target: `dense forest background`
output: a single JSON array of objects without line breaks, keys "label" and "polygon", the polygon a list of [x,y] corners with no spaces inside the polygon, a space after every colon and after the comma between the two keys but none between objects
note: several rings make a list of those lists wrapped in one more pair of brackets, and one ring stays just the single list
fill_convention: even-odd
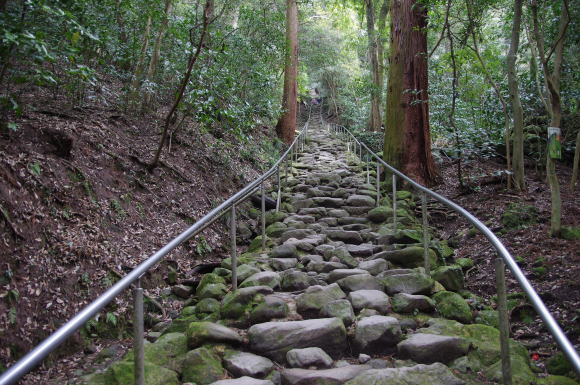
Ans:
[{"label": "dense forest background", "polygon": [[[285,111],[281,104],[287,55],[286,12],[290,0],[162,0],[0,0],[0,204],[0,370],[20,356],[169,238],[271,165],[285,144],[276,137],[275,123]],[[427,11],[429,121],[434,160],[441,170],[437,188],[475,210],[483,204],[473,196],[493,200],[499,190],[508,197],[505,204],[537,204],[534,220],[517,231],[530,231],[534,243],[549,237],[550,198],[546,172],[547,131],[552,114],[547,76],[560,67],[559,87],[562,115],[562,159],[555,163],[562,190],[562,223],[572,229],[579,221],[577,188],[571,181],[580,128],[580,2],[555,0],[535,0],[523,3],[518,43],[513,45],[514,2],[503,0],[406,0]],[[298,3],[298,33],[297,110],[302,116],[314,99],[320,98],[325,118],[350,128],[377,152],[383,151],[391,35],[389,0],[309,0]],[[550,240],[533,255],[520,256],[530,271],[544,266],[549,272],[531,274],[539,280],[564,277],[560,296],[570,296],[568,304],[553,303],[566,320],[566,331],[578,338],[577,289],[574,276],[578,259],[577,243]],[[173,271],[184,275],[197,262],[218,256],[226,242],[218,229],[189,244],[186,255],[173,255],[148,282],[151,293],[160,293],[159,287]],[[523,141],[526,188],[505,190],[512,173],[506,165],[506,152],[514,139],[508,53],[515,49],[514,71],[523,112]],[[82,337],[125,336],[127,298],[120,298],[103,317],[94,321],[79,338],[85,348],[95,348]],[[496,207],[481,213],[501,230]],[[531,251],[518,239],[515,254]],[[557,266],[562,255],[570,259],[571,266]],[[461,236],[474,238],[463,224]],[[63,351],[77,351],[79,346],[66,346]],[[560,43],[561,64],[555,64]]]}]

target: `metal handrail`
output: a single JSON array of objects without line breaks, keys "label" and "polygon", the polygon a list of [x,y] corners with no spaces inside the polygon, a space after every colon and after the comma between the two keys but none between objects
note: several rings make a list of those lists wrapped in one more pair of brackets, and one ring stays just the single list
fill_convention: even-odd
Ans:
[{"label": "metal handrail", "polygon": [[[295,154],[302,149],[305,142],[309,126],[310,112],[309,108],[308,119],[299,134],[285,152],[271,168],[252,182],[247,185],[180,234],[136,267],[119,281],[88,305],[69,321],[54,332],[41,343],[19,360],[0,376],[0,385],[8,385],[13,384],[30,371],[89,320],[97,314],[109,303],[133,284],[139,287],[139,282],[142,275],[155,265],[169,253],[186,241],[197,235],[229,211],[235,210],[235,206],[243,202],[259,188],[270,177],[277,174],[280,182],[280,165],[288,159],[291,163]],[[264,224],[264,210],[262,210],[262,220]],[[264,191],[262,187],[262,202],[264,199]],[[235,240],[235,228],[233,232]],[[234,288],[237,282],[233,282]]]},{"label": "metal handrail", "polygon": [[[508,250],[492,231],[473,215],[465,209],[457,204],[424,186],[416,182],[412,179],[390,165],[383,160],[364,143],[358,140],[352,132],[343,126],[331,123],[331,127],[336,131],[341,131],[351,137],[353,141],[353,147],[358,146],[362,158],[362,153],[363,149],[381,165],[393,174],[393,179],[395,182],[395,175],[399,177],[407,182],[416,189],[438,201],[458,213],[479,230],[487,238],[501,258],[506,264],[521,288],[525,292],[533,307],[543,320],[549,331],[559,346],[574,368],[575,372],[580,375],[580,359],[576,350],[564,333],[543,302],[515,261]],[[395,195],[392,202],[396,202]],[[426,201],[422,200],[425,206]]]}]

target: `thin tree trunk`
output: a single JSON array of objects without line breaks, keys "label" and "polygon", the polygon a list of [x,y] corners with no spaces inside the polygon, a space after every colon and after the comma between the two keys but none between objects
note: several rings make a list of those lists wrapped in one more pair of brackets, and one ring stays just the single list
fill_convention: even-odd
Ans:
[{"label": "thin tree trunk", "polygon": [[116,0],[116,16],[115,14],[117,24],[119,31],[119,41],[126,45],[128,40],[125,25],[122,12],[121,11],[121,0]]},{"label": "thin tree trunk", "polygon": [[392,0],[391,5],[389,75],[386,108],[384,149],[384,159],[421,183],[430,184],[437,178],[437,172],[432,157],[428,113],[427,38],[426,40],[427,10],[418,0]]},{"label": "thin tree trunk", "polygon": [[130,98],[130,103],[134,102],[135,99],[141,84],[144,70],[144,64],[147,51],[149,43],[149,39],[152,19],[151,15],[149,13],[147,20],[144,33],[143,34],[143,41],[141,49],[137,63],[135,67],[134,75],[131,83]]},{"label": "thin tree trunk", "polygon": [[[559,25],[559,30],[558,37],[554,45],[548,54],[545,53],[544,36],[540,33],[538,17],[538,6],[535,0],[531,4],[533,27],[535,39],[538,45],[539,54],[549,94],[549,98],[551,107],[551,117],[550,126],[560,128],[562,115],[560,93],[560,85],[561,69],[565,36],[569,22],[568,5],[566,0],[562,1],[562,7]],[[559,182],[556,173],[556,160],[551,158],[549,152],[547,152],[546,161],[547,176],[551,191],[551,218],[550,235],[558,237],[561,231],[561,202]],[[554,54],[553,69],[550,74],[549,61],[552,54]]]},{"label": "thin tree trunk", "polygon": [[286,61],[284,73],[284,84],[282,106],[283,112],[276,126],[276,130],[278,137],[287,144],[291,144],[294,139],[297,115],[297,81],[298,59],[298,12],[296,0],[287,0],[286,19]]},{"label": "thin tree trunk", "polygon": [[[507,102],[503,96],[499,87],[493,79],[484,62],[480,54],[477,36],[475,28],[471,27],[471,35],[473,42],[473,47],[471,47],[475,54],[481,66],[487,81],[493,88],[501,104],[504,117],[504,138],[506,149],[506,165],[508,173],[507,182],[507,189],[512,189],[511,162],[511,143],[510,138],[511,134],[510,125],[510,119]],[[471,11],[471,5],[470,0],[466,0],[466,5],[468,16],[470,23],[473,23],[473,19]]]},{"label": "thin tree trunk", "polygon": [[378,44],[377,48],[379,71],[379,87],[381,98],[384,88],[385,61],[385,46],[387,38],[386,35],[386,21],[388,13],[389,7],[389,0],[384,0],[383,4],[380,10],[378,24]]},{"label": "thin tree trunk", "polygon": [[523,140],[523,110],[520,98],[516,68],[517,53],[519,45],[522,5],[523,0],[514,0],[514,13],[510,45],[507,60],[508,83],[513,113],[513,126],[514,130],[513,151],[513,160],[514,182],[515,188],[519,191],[525,190],[525,176],[524,163]]},{"label": "thin tree trunk", "polygon": [[528,38],[530,50],[530,76],[535,82],[538,94],[544,106],[547,113],[551,116],[551,106],[549,102],[549,96],[547,96],[543,88],[542,82],[538,71],[537,70],[537,66],[536,59],[538,55],[535,44],[537,44],[532,37],[528,30],[527,24],[525,26],[526,34]]},{"label": "thin tree trunk", "polygon": [[371,102],[368,125],[371,131],[379,131],[381,126],[380,105],[380,96],[381,92],[380,83],[380,76],[378,58],[376,33],[374,23],[374,8],[372,0],[364,0],[366,11],[367,27],[368,49],[368,55],[370,64],[371,82],[371,92],[370,96]]},{"label": "thin tree trunk", "polygon": [[157,167],[163,147],[167,138],[169,129],[172,123],[175,114],[179,106],[191,77],[192,69],[200,54],[203,47],[210,21],[209,15],[213,6],[213,0],[206,0],[205,6],[204,6],[202,31],[197,46],[195,47],[195,51],[192,51],[188,60],[188,64],[174,101],[164,120],[164,126],[161,139],[159,143],[158,148],[152,161],[149,165],[149,171]]},{"label": "thin tree trunk", "polygon": [[578,178],[578,172],[580,160],[580,130],[577,134],[576,140],[575,151],[573,169],[570,186],[571,190],[575,190],[576,185]]},{"label": "thin tree trunk", "polygon": [[[162,42],[164,36],[168,26],[169,16],[171,11],[172,5],[172,0],[165,0],[164,14],[163,14],[159,28],[154,45],[152,54],[145,79],[150,81],[154,80],[158,67]],[[153,94],[152,92],[146,92],[143,105],[143,109],[151,105],[151,101]]]},{"label": "thin tree trunk", "polygon": [[[447,29],[447,36],[449,43],[449,49],[452,67],[452,92],[451,107],[449,113],[449,123],[454,133],[456,144],[455,144],[459,153],[457,164],[457,174],[460,186],[463,188],[464,184],[462,172],[462,144],[455,122],[455,114],[457,94],[457,66],[454,47],[454,42],[449,23],[448,23],[443,27]],[[450,6],[451,0],[448,0],[448,6]]]}]

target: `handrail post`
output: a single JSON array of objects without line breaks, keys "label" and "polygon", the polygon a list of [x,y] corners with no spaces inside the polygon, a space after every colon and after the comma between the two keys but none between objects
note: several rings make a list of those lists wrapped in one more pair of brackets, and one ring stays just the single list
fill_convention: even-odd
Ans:
[{"label": "handrail post", "polygon": [[396,174],[393,173],[392,178],[392,193],[393,197],[392,201],[393,209],[393,229],[396,233],[397,227],[397,199]]},{"label": "handrail post", "polygon": [[266,232],[265,205],[265,194],[264,181],[262,181],[261,186],[261,218],[262,246],[262,250],[265,250],[266,238]]},{"label": "handrail post", "polygon": [[422,218],[423,236],[424,262],[425,274],[430,275],[430,270],[429,249],[429,241],[430,243],[429,237],[428,226],[427,199],[427,195],[424,191],[421,196],[422,200]]},{"label": "handrail post", "polygon": [[378,207],[380,204],[380,164],[381,163],[377,162],[376,177],[376,195],[377,193],[376,200],[376,206]]},{"label": "handrail post", "polygon": [[145,378],[144,369],[144,317],[143,294],[143,289],[141,285],[140,277],[136,282],[134,293],[134,339],[133,343],[134,355],[134,381],[135,385],[144,385]]},{"label": "handrail post", "polygon": [[278,212],[280,208],[281,200],[281,186],[280,169],[280,165],[278,165],[277,168],[277,183],[278,191],[276,203],[276,212]]},{"label": "handrail post", "polygon": [[231,253],[232,281],[232,286],[233,290],[237,290],[237,252],[236,247],[237,249],[236,240],[236,208],[235,204],[231,207],[230,230]]},{"label": "handrail post", "polygon": [[507,300],[505,276],[505,263],[500,257],[495,260],[497,295],[497,307],[499,315],[499,320],[500,342],[501,349],[502,371],[503,385],[512,385],[512,377],[509,341],[509,323],[507,307]]}]

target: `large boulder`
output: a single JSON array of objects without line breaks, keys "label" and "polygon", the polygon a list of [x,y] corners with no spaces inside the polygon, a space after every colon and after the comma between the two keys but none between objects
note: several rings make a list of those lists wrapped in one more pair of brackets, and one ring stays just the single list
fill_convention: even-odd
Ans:
[{"label": "large boulder", "polygon": [[226,353],[223,360],[225,368],[232,374],[237,377],[246,376],[262,378],[268,375],[273,370],[273,362],[267,358],[250,353],[244,352],[231,351]]},{"label": "large boulder", "polygon": [[357,323],[354,339],[354,346],[356,351],[364,353],[391,353],[395,351],[397,343],[401,342],[402,336],[402,332],[399,322],[397,318],[377,315],[364,318]]},{"label": "large boulder", "polygon": [[433,311],[435,307],[435,302],[430,298],[426,296],[422,295],[415,295],[403,293],[398,293],[392,297],[391,304],[392,302],[393,311],[399,313],[412,313],[415,311],[425,312],[428,313]]},{"label": "large boulder", "polygon": [[351,304],[348,300],[344,299],[338,299],[340,300],[330,301],[324,305],[321,311],[321,315],[325,317],[335,317],[341,319],[346,326],[350,325],[354,322],[355,318],[353,308]]},{"label": "large boulder", "polygon": [[370,366],[364,365],[350,365],[342,367],[322,370],[292,369],[286,369],[281,372],[282,384],[285,385],[341,385],[365,371],[370,369]]},{"label": "large boulder", "polygon": [[238,333],[232,329],[218,324],[207,322],[192,322],[188,327],[186,334],[189,348],[193,349],[207,343],[214,343],[212,342],[231,344],[238,344],[242,343],[242,339]]},{"label": "large boulder", "polygon": [[391,207],[385,206],[379,206],[369,211],[367,217],[369,220],[375,223],[380,223],[385,222],[385,221],[393,216],[393,210]]},{"label": "large boulder", "polygon": [[357,231],[335,230],[326,230],[325,233],[329,238],[336,241],[340,241],[351,244],[360,244],[364,242],[359,232]]},{"label": "large boulder", "polygon": [[337,357],[341,356],[344,352],[346,348],[346,331],[342,321],[337,318],[325,318],[300,321],[276,322],[270,322],[254,325],[248,330],[248,336],[251,350],[263,354],[279,362],[284,362],[286,359],[286,353],[294,348],[319,347],[332,356]]},{"label": "large boulder", "polygon": [[323,307],[329,302],[336,300],[345,298],[347,296],[336,283],[326,286],[320,286],[318,285],[310,287],[302,294],[298,296],[296,301],[297,307],[297,312],[303,316],[306,317],[314,318],[319,316]]},{"label": "large boulder", "polygon": [[309,347],[311,348],[293,349],[287,352],[286,359],[290,367],[297,368],[308,368],[312,367],[321,368],[328,368],[332,366],[333,362],[332,358],[328,354],[318,347]]},{"label": "large boulder", "polygon": [[338,285],[346,292],[356,291],[361,290],[383,290],[383,286],[381,282],[375,277],[369,274],[362,274],[358,275],[354,275],[347,277],[341,279],[337,281]]},{"label": "large boulder", "polygon": [[433,299],[435,300],[437,310],[440,315],[446,318],[458,321],[464,323],[470,323],[472,320],[472,313],[465,299],[456,293],[448,291],[441,291],[433,295]]},{"label": "large boulder", "polygon": [[456,292],[462,290],[464,286],[464,277],[462,267],[458,265],[450,265],[444,266],[438,268],[431,273],[431,277],[435,280],[442,284],[445,289],[450,291],[454,291]]},{"label": "large boulder", "polygon": [[365,207],[371,207],[375,206],[376,202],[376,200],[369,196],[365,195],[352,195],[347,198],[346,203],[348,206]]},{"label": "large boulder", "polygon": [[221,358],[216,354],[210,350],[204,347],[201,347],[196,349],[189,351],[185,357],[182,375],[182,380],[185,382],[194,382],[201,385],[207,385],[218,380],[224,376],[224,369],[221,363]]},{"label": "large boulder", "polygon": [[327,250],[324,253],[324,258],[329,261],[332,257],[337,258],[339,262],[344,264],[351,268],[357,267],[358,262],[349,252],[346,247],[342,246]]},{"label": "large boulder", "polygon": [[258,286],[268,286],[274,289],[280,286],[280,276],[278,273],[269,271],[264,271],[252,275],[242,282],[239,286],[241,288],[251,287]]},{"label": "large boulder", "polygon": [[335,282],[346,277],[363,274],[367,274],[369,273],[365,270],[359,269],[338,269],[331,271],[328,276],[328,281],[331,282]]},{"label": "large boulder", "polygon": [[470,344],[467,340],[459,337],[443,336],[431,334],[418,333],[411,336],[397,345],[398,352],[402,358],[408,358],[418,363],[431,363],[438,362],[447,363],[451,362],[457,358],[467,354]]},{"label": "large boulder", "polygon": [[317,281],[314,277],[310,276],[306,273],[298,270],[289,270],[281,273],[282,280],[281,281],[281,289],[284,291],[298,291],[306,289],[311,286],[317,285]]},{"label": "large boulder", "polygon": [[[273,258],[296,258],[297,256],[297,249],[295,245],[286,243],[276,247],[270,252],[270,256]],[[291,231],[294,231],[292,230],[291,230],[283,234],[286,234]],[[298,231],[300,230],[295,230]]]},{"label": "large boulder", "polygon": [[393,274],[384,276],[381,280],[385,288],[385,290],[390,296],[398,293],[415,294],[429,294],[434,282],[428,275],[418,272],[411,272],[413,273]]},{"label": "large boulder", "polygon": [[386,270],[388,266],[387,262],[385,260],[381,259],[373,259],[375,260],[363,261],[359,263],[358,268],[359,269],[365,270],[369,272],[369,274],[376,275]]},{"label": "large boulder", "polygon": [[[375,255],[374,258],[382,258],[388,261],[404,267],[415,268],[424,266],[424,251],[423,247],[417,246],[411,246],[401,249],[381,252]],[[437,266],[437,257],[435,252],[431,249],[429,249],[429,258],[431,266]]]},{"label": "large boulder", "polygon": [[388,384],[397,385],[464,385],[465,383],[454,375],[448,367],[440,363],[436,363],[429,365],[421,364],[409,367],[378,369],[369,370],[364,372],[353,379],[345,383],[345,385],[384,385]]},{"label": "large boulder", "polygon": [[257,323],[266,322],[275,319],[283,318],[287,317],[289,311],[288,306],[284,300],[274,295],[271,295],[264,297],[264,301],[260,303],[254,308],[252,310],[250,316],[250,321],[253,323]]},{"label": "large boulder", "polygon": [[364,309],[373,309],[383,314],[387,313],[389,309],[389,298],[384,292],[377,290],[360,290],[349,293],[348,299],[352,304],[353,308],[357,311]]},{"label": "large boulder", "polygon": [[253,287],[241,288],[236,291],[230,292],[223,298],[220,313],[222,318],[231,319],[238,319],[249,315],[256,306],[263,301],[264,295],[273,294],[273,289],[268,286],[255,286]]}]

